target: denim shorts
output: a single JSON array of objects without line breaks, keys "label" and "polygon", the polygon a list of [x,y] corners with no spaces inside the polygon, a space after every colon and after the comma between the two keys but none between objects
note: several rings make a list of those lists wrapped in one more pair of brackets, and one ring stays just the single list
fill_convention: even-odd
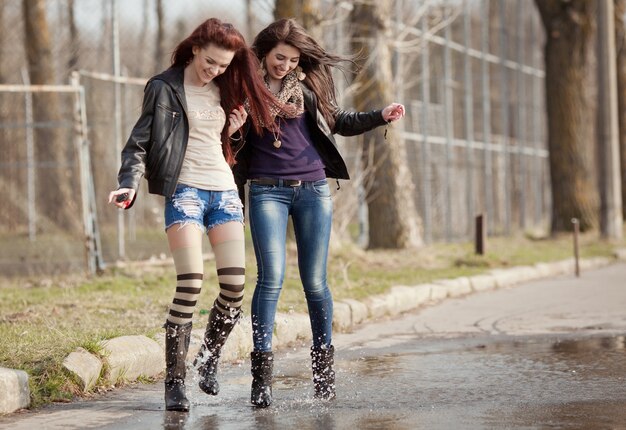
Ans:
[{"label": "denim shorts", "polygon": [[173,225],[178,223],[182,226],[189,224],[196,224],[204,233],[218,225],[233,221],[244,223],[243,205],[236,190],[218,191],[209,191],[185,185],[179,183],[173,196],[166,197],[164,213],[166,230]]}]

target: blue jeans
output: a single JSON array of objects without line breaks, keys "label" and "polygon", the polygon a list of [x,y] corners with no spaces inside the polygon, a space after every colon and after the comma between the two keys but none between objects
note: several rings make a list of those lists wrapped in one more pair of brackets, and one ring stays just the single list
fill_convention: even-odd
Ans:
[{"label": "blue jeans", "polygon": [[298,266],[307,302],[313,337],[313,347],[331,346],[333,307],[332,296],[327,284],[327,261],[332,219],[332,201],[328,184],[325,179],[313,182],[304,182],[297,187],[250,184],[249,209],[250,225],[258,270],[257,282],[252,301],[253,342],[255,351],[271,351],[273,330],[277,305],[284,278],[286,254],[286,236],[288,217],[292,217],[298,252]]}]

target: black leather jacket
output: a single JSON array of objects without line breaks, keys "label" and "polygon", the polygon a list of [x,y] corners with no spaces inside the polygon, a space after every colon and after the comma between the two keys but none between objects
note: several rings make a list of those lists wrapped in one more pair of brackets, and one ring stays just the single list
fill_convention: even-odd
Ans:
[{"label": "black leather jacket", "polygon": [[[335,141],[333,133],[348,136],[358,135],[373,129],[386,123],[382,115],[382,109],[368,112],[349,112],[338,109],[335,114],[335,124],[333,132],[317,107],[317,98],[314,92],[301,83],[303,91],[305,111],[310,123],[317,125],[312,130],[313,144],[325,166],[326,177],[340,179],[349,179],[348,169]],[[243,145],[238,150],[236,158],[237,163],[234,167],[235,180],[240,191],[239,195],[243,197],[242,188],[248,178],[248,161],[250,154],[250,145]]]},{"label": "black leather jacket", "polygon": [[172,196],[175,191],[187,146],[189,134],[189,126],[184,88],[184,68],[176,67],[167,70],[149,80],[145,87],[141,114],[130,135],[121,154],[121,167],[118,174],[119,188],[131,188],[137,191],[142,175],[147,178],[150,193]]}]

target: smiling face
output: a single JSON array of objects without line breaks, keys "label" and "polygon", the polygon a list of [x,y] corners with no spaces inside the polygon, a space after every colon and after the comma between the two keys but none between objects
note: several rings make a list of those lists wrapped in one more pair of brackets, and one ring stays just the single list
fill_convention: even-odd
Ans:
[{"label": "smiling face", "polygon": [[192,62],[187,66],[185,75],[186,83],[191,85],[200,86],[207,84],[224,72],[234,57],[235,52],[218,47],[214,44],[210,44],[203,48],[194,46],[192,51],[194,55]]},{"label": "smiling face", "polygon": [[300,55],[300,51],[291,45],[280,42],[265,56],[265,66],[270,79],[276,81],[280,81],[290,72],[298,66]]}]

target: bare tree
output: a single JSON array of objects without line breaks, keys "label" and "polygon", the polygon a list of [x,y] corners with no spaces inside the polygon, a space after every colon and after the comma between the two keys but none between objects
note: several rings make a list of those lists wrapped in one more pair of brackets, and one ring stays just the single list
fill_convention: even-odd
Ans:
[{"label": "bare tree", "polygon": [[615,16],[616,48],[617,70],[618,102],[619,136],[620,148],[622,197],[622,213],[626,219],[626,25],[625,21],[626,9],[626,0],[615,0]]},{"label": "bare tree", "polygon": [[589,46],[593,33],[594,2],[583,0],[574,0],[567,2],[556,0],[535,0],[545,28],[546,40],[545,50],[546,86],[546,102],[548,122],[548,137],[549,159],[552,189],[552,218],[551,227],[553,233],[572,229],[571,219],[575,217],[579,219],[581,230],[587,230],[595,226],[597,221],[598,195],[593,178],[593,146],[589,142],[594,142],[589,96],[586,92],[589,69]]},{"label": "bare tree", "polygon": [[[390,248],[394,249],[415,247],[422,244],[421,222],[415,206],[414,197],[414,186],[406,162],[406,143],[392,126],[372,131],[364,136],[364,165],[373,169],[371,177],[366,179],[369,231],[369,248]],[[356,110],[365,111],[380,108],[391,101],[393,92],[391,85],[392,80],[390,34],[391,2],[364,1],[354,5],[351,15],[351,24],[353,31],[353,50],[365,58],[366,62],[356,81],[357,88],[354,99]]]},{"label": "bare tree", "polygon": [[[70,230],[78,229],[80,218],[74,198],[75,193],[73,187],[77,181],[72,180],[67,168],[68,161],[67,148],[59,134],[59,130],[54,124],[61,121],[59,101],[55,93],[40,93],[33,96],[33,112],[35,121],[46,125],[35,130],[35,148],[38,165],[46,167],[38,169],[37,182],[37,196],[40,212],[62,228]],[[25,33],[25,47],[31,84],[54,84],[54,72],[50,36],[45,12],[46,4],[45,0],[23,0],[22,5]]]}]

